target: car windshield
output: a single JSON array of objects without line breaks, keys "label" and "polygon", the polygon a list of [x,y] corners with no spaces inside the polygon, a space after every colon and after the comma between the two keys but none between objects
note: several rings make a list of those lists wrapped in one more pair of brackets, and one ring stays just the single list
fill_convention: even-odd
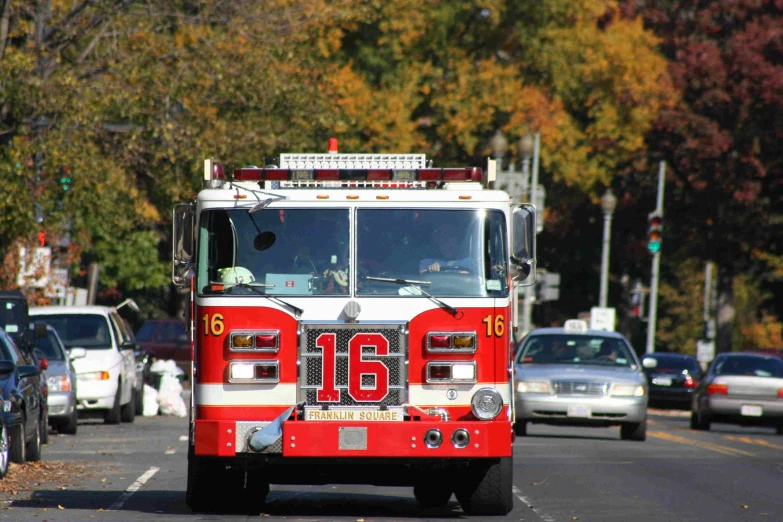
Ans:
[{"label": "car windshield", "polygon": [[635,360],[629,346],[620,338],[586,334],[571,335],[567,334],[553,334],[549,335],[536,335],[528,336],[518,354],[517,363],[522,364],[559,364],[582,365],[596,365],[618,367],[629,367],[635,365]]},{"label": "car windshield", "polygon": [[[347,293],[350,289],[347,276],[329,277],[333,271],[347,274],[350,238],[348,209],[266,209],[250,214],[247,209],[219,209],[203,211],[200,220],[197,284],[200,292],[233,295],[265,294],[270,295],[325,295]],[[226,282],[225,288],[213,287],[212,282]]]},{"label": "car windshield", "polygon": [[723,375],[769,377],[783,377],[783,359],[775,357],[759,357],[745,356],[737,355],[739,356],[724,357],[716,361],[716,366],[714,372],[717,375]]},{"label": "car windshield", "polygon": [[48,331],[45,337],[36,339],[35,350],[39,352],[44,357],[50,360],[65,360],[64,354],[57,344],[57,340],[54,333],[52,331]]},{"label": "car windshield", "polygon": [[53,315],[36,315],[35,319],[49,324],[56,330],[67,348],[80,347],[87,349],[106,349],[111,348],[111,341],[110,326],[106,317],[98,314],[57,314]]},{"label": "car windshield", "polygon": [[[357,260],[359,283],[356,294],[364,296],[375,295],[406,297],[421,295],[417,287],[438,297],[461,296],[475,297],[508,295],[506,228],[505,218],[502,212],[470,209],[462,210],[436,210],[423,208],[401,209],[384,209],[371,208],[357,210]],[[388,279],[424,282],[406,285],[390,284]],[[387,280],[372,280],[373,277]]]}]

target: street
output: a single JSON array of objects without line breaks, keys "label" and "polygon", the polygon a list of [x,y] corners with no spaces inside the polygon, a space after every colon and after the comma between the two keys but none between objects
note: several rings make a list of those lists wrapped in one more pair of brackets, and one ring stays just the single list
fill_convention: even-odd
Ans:
[{"label": "street", "polygon": [[[780,484],[783,474],[783,441],[771,429],[747,428],[718,424],[708,433],[689,430],[686,412],[655,412],[651,413],[647,442],[620,441],[617,428],[573,428],[529,425],[527,437],[518,437],[515,443],[515,507],[505,519],[548,522],[573,521],[645,521],[662,520],[728,522],[747,520],[781,520]],[[42,462],[16,466],[0,484],[0,520],[115,520],[130,521],[163,520],[244,520],[253,516],[191,513],[183,501],[186,480],[187,418],[161,417],[138,417],[134,424],[108,426],[98,422],[81,421],[77,437],[51,434]],[[268,520],[431,520],[466,519],[454,497],[446,509],[424,510],[417,505],[411,489],[345,485],[307,486],[273,486],[262,516]]]}]

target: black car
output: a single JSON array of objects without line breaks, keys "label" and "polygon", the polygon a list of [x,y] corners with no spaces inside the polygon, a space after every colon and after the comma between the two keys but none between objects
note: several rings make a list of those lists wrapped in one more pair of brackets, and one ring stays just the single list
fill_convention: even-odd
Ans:
[{"label": "black car", "polygon": [[37,461],[41,459],[41,448],[43,432],[47,427],[41,424],[42,417],[43,399],[41,394],[40,371],[38,367],[27,363],[24,355],[9,335],[0,329],[0,389],[3,401],[3,417],[10,436],[10,461],[17,463],[28,461]]},{"label": "black car", "polygon": [[689,410],[690,408],[693,394],[702,376],[701,368],[696,358],[690,355],[675,353],[654,353],[643,356],[642,363],[648,381],[650,406],[657,407],[670,407]]}]

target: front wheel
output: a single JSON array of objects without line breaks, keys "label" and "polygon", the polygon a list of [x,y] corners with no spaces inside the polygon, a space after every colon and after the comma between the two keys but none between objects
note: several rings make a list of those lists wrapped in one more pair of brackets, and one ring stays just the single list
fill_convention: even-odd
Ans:
[{"label": "front wheel", "polygon": [[646,419],[640,423],[630,423],[622,424],[620,428],[620,435],[622,440],[641,441],[646,441],[646,432],[647,422]]},{"label": "front wheel", "polygon": [[129,402],[121,407],[121,421],[127,423],[133,423],[136,415],[135,397],[136,398],[135,390],[132,390]]},{"label": "front wheel", "polygon": [[41,430],[41,444],[48,444],[49,440],[49,425],[48,406],[47,409],[43,412],[42,417],[40,424]]},{"label": "front wheel", "polygon": [[119,383],[112,408],[106,412],[104,420],[105,424],[119,424],[121,416],[120,398],[121,392],[121,383]]},{"label": "front wheel", "polygon": [[74,435],[77,433],[78,425],[78,412],[74,406],[72,413],[69,418],[64,420],[60,420],[58,426],[58,432],[65,434]]},{"label": "front wheel", "polygon": [[26,440],[25,421],[22,420],[21,424],[15,427],[11,430],[10,461],[17,464],[22,464],[26,462],[26,445],[25,438]]},{"label": "front wheel", "polygon": [[527,421],[517,420],[514,424],[513,428],[514,430],[515,435],[520,436],[526,436],[527,434]]},{"label": "front wheel", "polygon": [[41,460],[42,453],[41,446],[42,443],[41,434],[42,429],[40,425],[40,419],[39,421],[39,425],[35,427],[34,434],[32,440],[27,443],[26,448],[26,461],[36,462]]},{"label": "front wheel", "polygon": [[502,457],[498,459],[484,459],[476,461],[463,471],[463,475],[457,483],[455,494],[465,513],[469,515],[491,515],[503,516],[509,513],[513,507],[513,462],[512,457]]}]

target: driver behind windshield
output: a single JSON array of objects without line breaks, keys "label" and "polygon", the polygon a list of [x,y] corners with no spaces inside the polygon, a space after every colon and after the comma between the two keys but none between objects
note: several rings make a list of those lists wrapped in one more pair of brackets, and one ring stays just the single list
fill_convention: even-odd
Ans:
[{"label": "driver behind windshield", "polygon": [[473,264],[473,260],[467,251],[463,249],[464,242],[460,238],[465,236],[452,224],[443,224],[436,228],[432,235],[432,241],[438,250],[432,256],[421,259],[419,263],[419,273],[450,271],[463,274],[477,273],[476,268]]}]

